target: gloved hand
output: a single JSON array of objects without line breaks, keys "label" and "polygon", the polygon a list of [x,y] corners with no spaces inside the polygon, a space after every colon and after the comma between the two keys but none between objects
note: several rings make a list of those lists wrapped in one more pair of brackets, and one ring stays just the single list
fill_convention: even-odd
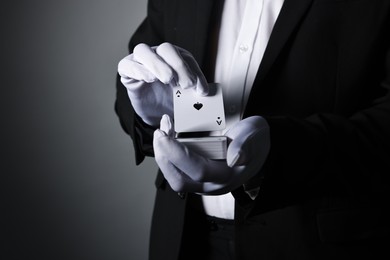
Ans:
[{"label": "gloved hand", "polygon": [[127,56],[118,63],[118,72],[121,77],[121,81],[127,89],[128,95],[135,111],[143,120],[147,124],[157,127],[163,114],[169,115],[173,118],[173,104],[172,87],[178,85],[184,88],[194,88],[199,95],[208,95],[208,86],[205,78],[193,56],[188,51],[168,43],[164,43],[154,48],[142,43],[135,47],[133,53]]},{"label": "gloved hand", "polygon": [[226,135],[230,141],[227,151],[227,157],[226,161],[211,160],[203,157],[190,150],[182,144],[174,139],[174,133],[171,120],[168,115],[164,115],[161,120],[160,127],[154,133],[153,145],[155,154],[155,159],[163,174],[174,191],[179,192],[194,192],[200,194],[215,195],[227,193],[244,184],[259,172],[263,165],[269,152],[270,146],[270,139],[269,126],[265,119],[259,116],[253,116],[240,121],[229,130]]}]

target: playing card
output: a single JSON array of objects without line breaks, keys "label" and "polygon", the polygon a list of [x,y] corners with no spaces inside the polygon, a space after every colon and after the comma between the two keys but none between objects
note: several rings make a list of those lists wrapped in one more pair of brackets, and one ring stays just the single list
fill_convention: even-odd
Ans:
[{"label": "playing card", "polygon": [[216,84],[209,84],[209,94],[206,96],[200,96],[192,89],[183,89],[179,87],[174,87],[173,91],[174,107],[174,128],[177,133],[192,132],[213,131],[222,130],[225,128],[225,117],[221,85]]}]

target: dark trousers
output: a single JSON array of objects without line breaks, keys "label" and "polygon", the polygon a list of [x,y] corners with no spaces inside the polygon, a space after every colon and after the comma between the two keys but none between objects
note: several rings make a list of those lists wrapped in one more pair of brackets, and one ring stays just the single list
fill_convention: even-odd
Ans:
[{"label": "dark trousers", "polygon": [[234,240],[234,220],[229,220],[221,219],[205,215],[201,208],[197,206],[193,207],[193,203],[189,209],[186,218],[183,234],[180,256],[180,260],[189,260],[193,259],[200,260],[231,260],[235,259],[234,254],[235,254],[234,249],[235,245]]}]

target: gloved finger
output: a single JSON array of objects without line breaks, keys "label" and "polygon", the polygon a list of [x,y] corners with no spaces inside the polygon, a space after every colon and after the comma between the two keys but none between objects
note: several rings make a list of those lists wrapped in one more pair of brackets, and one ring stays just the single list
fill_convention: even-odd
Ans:
[{"label": "gloved finger", "polygon": [[154,139],[153,144],[155,156],[155,160],[161,171],[173,190],[177,192],[202,192],[203,184],[193,180],[182,171],[176,167],[170,162],[166,152],[163,148],[164,140],[169,139],[169,138],[164,131],[157,129],[154,133]]},{"label": "gloved finger", "polygon": [[167,181],[173,190],[177,192],[191,192],[196,193],[202,195],[218,195],[226,193],[230,191],[229,187],[223,184],[216,183],[210,182],[198,182],[193,180],[186,174],[169,161],[161,152],[158,148],[156,153],[155,151],[155,159],[157,164],[164,176]]},{"label": "gloved finger", "polygon": [[159,161],[157,163],[165,178],[173,190],[177,192],[190,192],[195,193],[201,195],[219,195],[224,194],[232,190],[230,186],[224,184],[220,184],[211,182],[198,182],[194,181],[190,178],[183,172],[174,166],[174,165],[167,161],[167,162],[163,164]]},{"label": "gloved finger", "polygon": [[196,76],[196,90],[198,94],[202,96],[206,96],[208,94],[209,90],[207,81],[204,75],[194,57],[188,51],[181,48],[177,47],[178,48],[181,55],[186,62],[190,69]]},{"label": "gloved finger", "polygon": [[[229,168],[224,161],[215,161],[205,158],[198,154],[190,150],[185,146],[173,138],[160,138],[154,140],[154,145],[158,148],[160,153],[163,154],[165,158],[177,168],[183,172],[193,180],[197,182],[212,182],[221,183],[226,181],[230,177],[228,173]],[[167,133],[163,133],[167,136]]]},{"label": "gloved finger", "polygon": [[157,163],[165,178],[168,182],[172,189],[177,192],[205,192],[203,188],[203,183],[201,183],[194,181],[190,178],[183,172],[168,161],[163,162],[162,164],[160,160],[156,160]]},{"label": "gloved finger", "polygon": [[149,83],[153,82],[157,80],[157,77],[141,64],[133,60],[133,54],[131,54],[121,60],[118,64],[118,72],[121,77],[122,83],[126,85],[125,86],[136,81],[144,81]]},{"label": "gloved finger", "polygon": [[256,156],[256,151],[261,149],[262,142],[258,141],[258,136],[259,131],[263,131],[264,129],[268,129],[268,125],[263,117],[257,116],[251,116],[253,117],[246,118],[234,125],[225,135],[232,140],[230,144],[227,151],[227,163],[230,167],[247,164],[253,156]]},{"label": "gloved finger", "polygon": [[161,119],[160,124],[160,129],[165,132],[168,136],[173,137],[174,137],[174,133],[173,124],[169,115],[165,114],[164,114]]},{"label": "gloved finger", "polygon": [[[199,175],[201,171],[198,169],[205,164],[200,156],[190,152],[188,148],[173,138],[156,138],[156,133],[153,141],[154,147],[158,149],[158,151],[162,156],[176,167],[187,174],[192,179],[196,181],[202,181]],[[160,130],[166,137],[167,133]]]},{"label": "gloved finger", "polygon": [[227,166],[221,166],[223,162],[215,162],[220,164],[218,168],[216,165],[211,165],[208,173],[212,176],[217,176],[219,172],[223,172],[227,174],[228,178],[225,177],[226,180],[222,182],[204,181],[198,181],[193,179],[185,172],[171,162],[171,156],[175,149],[169,148],[167,153],[166,145],[171,139],[166,133],[159,129],[155,131],[153,145],[155,153],[155,159],[157,164],[168,182],[174,191],[181,192],[192,192],[207,195],[218,195],[226,193],[243,184],[239,180],[246,167],[244,166],[239,166],[235,167],[235,171],[229,171]]},{"label": "gloved finger", "polygon": [[196,87],[196,77],[188,66],[186,62],[179,53],[177,49],[172,44],[168,43],[163,43],[156,48],[156,53],[174,70],[175,74],[176,83],[180,86],[185,89],[187,88]]},{"label": "gloved finger", "polygon": [[231,141],[228,147],[227,152],[227,164],[231,167],[245,163],[243,154],[245,154],[243,145],[249,135],[253,134],[254,129],[250,119],[246,118],[237,123],[225,134]]},{"label": "gloved finger", "polygon": [[168,84],[173,80],[174,76],[172,68],[163,60],[159,57],[151,47],[145,44],[141,43],[135,47],[133,52],[135,61],[139,62],[157,78],[163,83]]}]

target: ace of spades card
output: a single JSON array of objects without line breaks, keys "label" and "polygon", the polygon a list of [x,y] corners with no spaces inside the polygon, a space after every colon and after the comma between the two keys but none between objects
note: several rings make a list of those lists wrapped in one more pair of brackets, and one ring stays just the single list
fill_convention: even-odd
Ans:
[{"label": "ace of spades card", "polygon": [[179,87],[173,87],[174,112],[174,127],[177,133],[199,132],[223,130],[225,127],[225,117],[222,90],[221,85],[212,83],[214,84],[209,84],[209,94],[206,96],[199,96],[194,89],[183,89]]}]

